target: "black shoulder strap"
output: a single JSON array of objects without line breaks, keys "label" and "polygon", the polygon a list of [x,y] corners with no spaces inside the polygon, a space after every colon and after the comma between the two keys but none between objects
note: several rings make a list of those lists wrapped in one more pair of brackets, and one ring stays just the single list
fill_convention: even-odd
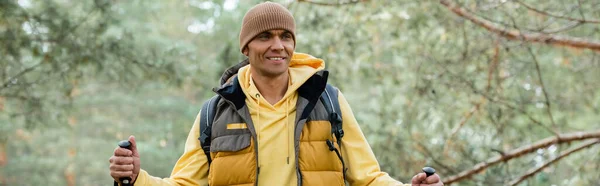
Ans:
[{"label": "black shoulder strap", "polygon": [[216,95],[204,103],[200,112],[201,112],[199,128],[200,132],[200,136],[199,138],[201,146],[207,158],[209,166],[212,160],[210,155],[211,133],[212,125],[216,111],[216,106],[220,99],[220,95]]},{"label": "black shoulder strap", "polygon": [[338,89],[328,83],[325,90],[322,94],[320,98],[325,108],[329,114],[329,120],[332,126],[332,134],[334,134],[337,140],[339,147],[341,144],[341,138],[345,135],[342,126],[342,113],[340,109],[338,98]]},{"label": "black shoulder strap", "polygon": [[335,151],[342,164],[344,181],[346,178],[346,173],[347,169],[340,151],[342,147],[341,146],[342,137],[344,136],[344,132],[342,126],[342,114],[338,98],[338,89],[328,83],[325,90],[322,94],[320,98],[325,108],[329,114],[329,120],[331,124],[331,130],[332,134],[336,137],[338,146],[340,150],[336,149],[331,142],[327,140],[328,145],[331,151]]}]

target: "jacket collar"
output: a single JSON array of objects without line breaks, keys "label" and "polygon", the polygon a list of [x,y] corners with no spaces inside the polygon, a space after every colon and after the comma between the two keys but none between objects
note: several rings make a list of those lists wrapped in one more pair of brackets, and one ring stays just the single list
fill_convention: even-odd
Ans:
[{"label": "jacket collar", "polygon": [[[317,100],[324,90],[326,86],[328,77],[328,71],[322,70],[316,73],[312,76],[298,88],[298,95],[308,100]],[[245,99],[246,97],[241,87],[237,75],[231,81],[226,83],[219,88],[214,88],[213,91],[220,95],[223,98],[233,103],[237,111],[245,106]]]}]

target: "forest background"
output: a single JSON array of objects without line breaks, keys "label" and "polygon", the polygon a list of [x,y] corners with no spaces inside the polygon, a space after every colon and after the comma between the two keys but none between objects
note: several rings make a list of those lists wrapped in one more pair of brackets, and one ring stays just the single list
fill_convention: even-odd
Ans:
[{"label": "forest background", "polygon": [[[600,1],[583,0],[322,0],[277,1],[290,9],[297,22],[297,50],[324,59],[330,73],[330,82],[340,88],[346,97],[383,170],[398,180],[406,182],[425,165],[435,167],[447,185],[598,185],[600,178],[600,50]],[[260,1],[252,0],[97,0],[74,1],[63,0],[0,0],[0,185],[112,185],[107,162],[118,142],[131,134],[136,136],[142,160],[142,167],[154,176],[167,177],[183,150],[185,139],[203,102],[215,94],[210,89],[218,85],[218,78],[225,68],[245,59],[238,49],[238,34],[244,12]]]}]

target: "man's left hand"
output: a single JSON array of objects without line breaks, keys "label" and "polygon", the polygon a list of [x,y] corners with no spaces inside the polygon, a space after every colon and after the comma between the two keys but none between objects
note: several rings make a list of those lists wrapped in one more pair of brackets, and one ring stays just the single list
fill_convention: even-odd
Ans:
[{"label": "man's left hand", "polygon": [[436,174],[430,175],[432,176],[427,177],[425,173],[419,173],[413,177],[411,182],[412,184],[412,186],[442,186],[444,185],[441,181],[440,177]]}]

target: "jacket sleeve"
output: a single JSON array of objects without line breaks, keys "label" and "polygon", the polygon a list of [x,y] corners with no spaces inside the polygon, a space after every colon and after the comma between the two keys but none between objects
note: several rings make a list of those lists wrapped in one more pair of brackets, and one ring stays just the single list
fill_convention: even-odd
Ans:
[{"label": "jacket sleeve", "polygon": [[[190,131],[186,143],[184,152],[175,165],[169,178],[160,178],[152,176],[142,169],[139,174],[137,179],[134,184],[136,186],[185,186],[208,185],[208,168],[207,157],[202,149],[198,139],[199,135],[199,128],[200,114],[198,114]],[[150,161],[145,163],[151,163]]]},{"label": "jacket sleeve", "polygon": [[353,186],[377,185],[410,186],[410,184],[404,184],[391,178],[388,173],[382,172],[375,156],[371,148],[363,134],[359,126],[347,101],[341,92],[339,92],[338,97],[341,113],[342,111],[343,129],[345,134],[342,140],[342,145],[341,147],[343,158],[348,169],[346,175],[347,181]]}]

